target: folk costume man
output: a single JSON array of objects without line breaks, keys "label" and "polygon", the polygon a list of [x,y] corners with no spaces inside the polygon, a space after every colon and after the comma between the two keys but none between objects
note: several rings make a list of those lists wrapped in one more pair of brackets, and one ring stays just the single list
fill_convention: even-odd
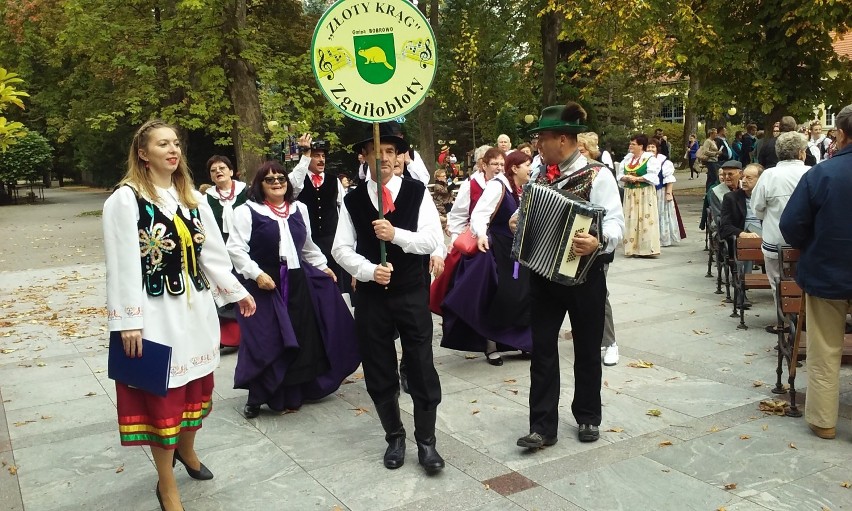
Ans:
[{"label": "folk costume man", "polygon": [[336,230],[340,208],[345,192],[339,179],[325,173],[327,145],[324,141],[314,141],[310,134],[306,133],[297,140],[302,157],[289,178],[293,188],[294,198],[305,204],[309,213],[312,238],[328,261],[329,267],[337,277],[338,287],[345,292],[351,292],[351,277],[344,273],[331,256],[331,250]]},{"label": "folk costume man", "polygon": [[[435,427],[437,407],[441,400],[440,382],[433,363],[432,344],[432,320],[428,305],[428,290],[424,272],[425,260],[444,242],[438,212],[424,185],[414,180],[401,178],[393,174],[394,162],[398,154],[408,150],[410,146],[384,123],[380,127],[380,169],[376,169],[376,152],[372,136],[355,144],[354,150],[361,153],[369,164],[370,174],[366,184],[357,188],[344,198],[332,251],[333,256],[342,267],[357,279],[358,303],[355,312],[355,326],[362,358],[366,385],[386,435],[388,446],[384,456],[384,466],[393,470],[404,464],[406,432],[401,421],[398,399],[400,387],[394,339],[398,330],[402,347],[409,389],[414,405],[415,436],[420,464],[430,473],[441,470],[445,464],[435,447]],[[386,242],[387,266],[380,264],[380,240]],[[382,207],[385,218],[380,220],[378,213],[378,193],[382,193]],[[380,189],[376,183],[377,174],[384,184]]]},{"label": "folk costume man", "polygon": [[612,260],[612,253],[623,237],[624,219],[616,181],[609,169],[596,162],[591,163],[578,151],[577,134],[588,130],[585,125],[586,113],[580,105],[570,102],[566,105],[549,106],[542,111],[538,127],[531,131],[539,133],[539,149],[546,167],[540,170],[537,181],[547,185],[563,177],[557,186],[607,210],[602,223],[597,233],[580,233],[575,236],[572,249],[578,256],[589,255],[600,247],[604,254],[597,257],[584,283],[574,286],[567,286],[549,280],[535,273],[531,273],[532,327],[533,348],[531,364],[530,419],[529,434],[517,440],[517,446],[533,449],[556,444],[557,438],[560,379],[558,348],[559,331],[567,311],[573,332],[575,393],[571,410],[579,426],[578,438],[582,442],[598,441],[602,416],[600,391],[602,374],[600,348],[603,335],[606,294],[607,290],[604,265]]}]

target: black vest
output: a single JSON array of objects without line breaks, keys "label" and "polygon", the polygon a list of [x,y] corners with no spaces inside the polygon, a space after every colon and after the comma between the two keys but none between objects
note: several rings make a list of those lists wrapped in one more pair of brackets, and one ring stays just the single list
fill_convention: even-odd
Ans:
[{"label": "black vest", "polygon": [[297,199],[306,205],[309,213],[312,234],[312,238],[334,237],[338,220],[337,198],[338,190],[336,178],[326,173],[322,185],[318,188],[314,187],[311,177],[312,173],[308,172],[305,178],[303,189]]},{"label": "black vest", "polygon": [[[378,219],[378,212],[371,202],[368,192],[368,185],[357,188],[345,196],[344,201],[353,223],[356,236],[356,252],[375,264],[380,264],[380,244],[373,227],[372,222]],[[394,268],[387,290],[373,281],[358,283],[358,291],[371,293],[382,292],[407,291],[423,288],[426,284],[424,277],[424,260],[427,256],[406,253],[398,246],[390,242],[386,242],[387,260]],[[419,211],[425,192],[425,186],[418,181],[402,179],[399,193],[394,203],[396,210],[384,216],[393,226],[411,231],[417,231]]]}]

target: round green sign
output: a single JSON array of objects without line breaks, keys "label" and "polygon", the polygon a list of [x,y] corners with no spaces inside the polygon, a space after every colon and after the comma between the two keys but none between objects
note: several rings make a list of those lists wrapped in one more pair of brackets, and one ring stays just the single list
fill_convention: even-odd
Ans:
[{"label": "round green sign", "polygon": [[417,7],[407,0],[339,0],[324,13],[314,32],[311,49],[312,69],[322,92],[333,105],[347,116],[366,122],[382,122],[400,117],[414,109],[427,95],[436,72],[436,57],[435,38],[429,23]]}]

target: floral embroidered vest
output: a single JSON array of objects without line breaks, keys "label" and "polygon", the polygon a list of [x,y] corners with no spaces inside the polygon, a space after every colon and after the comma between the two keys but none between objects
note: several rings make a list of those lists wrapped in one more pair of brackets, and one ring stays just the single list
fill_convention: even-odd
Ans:
[{"label": "floral embroidered vest", "polygon": [[[166,291],[171,295],[181,295],[187,290],[186,283],[187,277],[196,290],[209,289],[209,281],[199,267],[198,261],[205,238],[205,232],[200,220],[197,208],[190,210],[190,214],[187,218],[179,207],[174,218],[168,218],[156,205],[137,194],[137,201],[139,209],[138,229],[143,285],[149,296],[162,296]],[[181,222],[188,232],[182,238],[177,222]]]},{"label": "floral embroidered vest", "polygon": [[[648,158],[633,164],[632,160],[625,165],[624,175],[643,176],[648,172],[648,162],[651,158]],[[632,189],[642,188],[651,185],[646,181],[639,183],[625,183],[625,188]]]}]

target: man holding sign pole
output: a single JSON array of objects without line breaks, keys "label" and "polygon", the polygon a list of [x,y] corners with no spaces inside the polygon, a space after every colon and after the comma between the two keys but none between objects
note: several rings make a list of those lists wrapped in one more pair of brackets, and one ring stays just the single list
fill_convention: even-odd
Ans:
[{"label": "man holding sign pole", "polygon": [[[432,320],[428,305],[428,283],[424,276],[424,262],[443,241],[438,211],[422,183],[394,176],[393,169],[397,154],[409,150],[408,143],[392,133],[386,123],[380,125],[378,159],[373,136],[354,144],[354,150],[364,156],[370,168],[370,175],[365,186],[360,186],[344,198],[331,254],[341,266],[358,280],[359,301],[355,311],[356,332],[363,361],[365,382],[386,435],[388,446],[384,456],[384,465],[391,470],[404,464],[406,433],[400,418],[399,387],[395,341],[397,330],[401,341],[410,394],[414,403],[414,420],[419,462],[430,474],[444,468],[444,461],[436,450],[435,427],[437,407],[441,400],[440,382],[433,363],[432,344]],[[381,244],[386,245],[387,263],[382,265]],[[380,218],[380,206],[385,218]]]}]

